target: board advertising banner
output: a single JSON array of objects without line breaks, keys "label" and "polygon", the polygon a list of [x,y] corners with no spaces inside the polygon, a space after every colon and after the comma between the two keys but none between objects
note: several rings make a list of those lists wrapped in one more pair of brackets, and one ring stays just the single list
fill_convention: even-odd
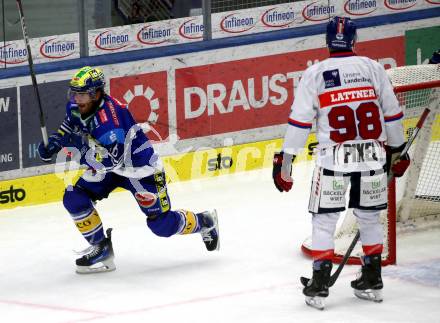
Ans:
[{"label": "board advertising banner", "polygon": [[80,50],[79,33],[72,33],[74,34],[69,34],[46,37],[37,39],[33,39],[31,43],[33,45],[32,49],[32,54],[34,58],[34,62],[37,63],[50,62],[78,58],[80,57]]},{"label": "board advertising banner", "polygon": [[[37,38],[30,39],[30,44],[33,61],[36,64],[79,58],[80,56],[79,33],[73,33],[71,34],[59,35]],[[23,40],[15,40],[0,45],[0,64],[3,68],[19,66],[28,64],[27,54],[27,49]]]},{"label": "board advertising banner", "polygon": [[110,81],[110,94],[123,103],[128,105],[130,111],[133,115],[137,123],[142,127],[149,138],[154,141],[162,141],[168,138],[169,134],[168,119],[168,110],[167,75],[167,71],[128,76],[113,78]]},{"label": "board advertising banner", "polygon": [[[328,53],[326,49],[321,48],[242,60],[177,69],[175,74],[176,80],[176,99],[177,133],[180,138],[185,139],[271,126],[286,123],[294,97],[294,90],[298,84],[302,72],[312,63],[328,58]],[[386,39],[362,42],[357,45],[356,50],[361,55],[365,55],[378,60],[388,68],[404,64],[404,37],[395,37]]]},{"label": "board advertising banner", "polygon": [[1,140],[0,151],[0,172],[19,168],[19,140],[18,117],[17,96],[17,92],[16,88],[0,89],[0,136]]},{"label": "board advertising banner", "polygon": [[[291,28],[310,26],[325,23],[331,17],[338,15],[351,17],[353,19],[393,14],[405,14],[412,11],[434,8],[440,6],[440,0],[385,0],[381,1],[373,0],[317,0],[313,1],[296,1],[289,3],[231,11],[215,13],[211,15],[212,39],[232,37]],[[190,17],[116,27],[89,31],[89,55],[99,55],[108,53],[186,43],[203,40],[203,16]]]},{"label": "board advertising banner", "polygon": [[410,30],[405,32],[406,46],[406,65],[410,65],[427,64],[432,55],[434,51],[440,49],[440,26],[433,27]]},{"label": "board advertising banner", "polygon": [[[38,156],[38,145],[42,140],[39,118],[39,109],[36,101],[33,87],[29,85],[20,88],[21,115],[22,137],[22,149],[23,167],[39,166],[45,164]],[[47,131],[49,136],[56,131],[64,119],[66,111],[68,80],[51,82],[39,84],[39,90],[44,113]]]}]

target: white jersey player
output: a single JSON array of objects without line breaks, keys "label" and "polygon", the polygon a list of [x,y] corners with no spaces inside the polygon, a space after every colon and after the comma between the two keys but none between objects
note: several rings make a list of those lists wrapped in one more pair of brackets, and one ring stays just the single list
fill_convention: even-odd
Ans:
[{"label": "white jersey player", "polygon": [[381,276],[381,255],[383,247],[383,237],[382,226],[379,221],[380,211],[387,208],[387,165],[391,164],[386,158],[394,156],[392,171],[395,176],[402,176],[409,164],[409,156],[402,159],[396,158],[404,148],[404,137],[402,121],[403,113],[394,94],[392,86],[382,65],[366,57],[358,56],[354,53],[353,48],[356,38],[356,25],[350,18],[334,17],[327,25],[326,39],[330,54],[329,58],[308,68],[303,75],[297,89],[284,140],[282,152],[275,154],[274,161],[273,177],[275,185],[280,191],[289,191],[293,184],[291,176],[291,163],[304,146],[314,121],[316,121],[316,132],[318,141],[316,163],[310,197],[309,210],[312,214],[313,231],[312,235],[313,277],[304,288],[303,292],[306,296],[306,302],[314,307],[323,308],[323,298],[329,295],[328,287],[334,254],[334,233],[340,212],[346,207],[345,195],[349,185],[349,207],[353,209],[359,225],[364,256],[361,277],[351,283],[357,296],[380,301],[380,291],[383,287]]}]

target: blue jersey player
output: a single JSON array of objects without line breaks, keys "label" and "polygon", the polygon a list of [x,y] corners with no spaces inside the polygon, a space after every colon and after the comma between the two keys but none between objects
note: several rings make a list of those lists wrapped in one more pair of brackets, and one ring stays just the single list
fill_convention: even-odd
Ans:
[{"label": "blue jersey player", "polygon": [[110,192],[119,187],[123,188],[131,192],[145,216],[148,227],[158,236],[167,237],[178,234],[200,233],[208,251],[219,250],[219,234],[216,210],[197,213],[185,210],[172,210],[166,186],[165,176],[161,162],[143,131],[136,123],[126,105],[120,103],[104,91],[105,81],[104,74],[100,69],[86,66],[80,69],[71,79],[69,93],[70,100],[67,104],[65,118],[57,132],[51,135],[47,147],[41,142],[38,148],[40,157],[43,161],[50,162],[53,155],[57,153],[64,147],[74,147],[81,164],[86,165],[88,169],[74,185],[66,188],[63,203],[82,235],[91,245],[82,257],[76,260],[77,273],[89,273],[115,270],[110,228],[105,234],[99,214],[95,208],[95,202],[109,196]]}]

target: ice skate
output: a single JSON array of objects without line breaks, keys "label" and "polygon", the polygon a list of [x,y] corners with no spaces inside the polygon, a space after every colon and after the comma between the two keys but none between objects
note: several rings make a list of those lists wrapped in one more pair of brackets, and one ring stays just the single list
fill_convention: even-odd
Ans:
[{"label": "ice skate", "polygon": [[325,309],[325,304],[324,300],[329,294],[329,290],[328,286],[330,278],[332,267],[332,262],[328,260],[324,260],[320,265],[320,270],[314,270],[312,279],[307,281],[302,279],[301,282],[308,284],[303,288],[303,293],[306,297],[305,300],[306,304],[314,308],[321,310]]},{"label": "ice skate", "polygon": [[379,303],[383,301],[382,292],[382,290],[366,289],[368,290],[358,290],[354,289],[354,293],[356,297],[361,298],[359,299],[367,300]]},{"label": "ice skate", "polygon": [[89,248],[85,250],[90,251],[82,257],[76,260],[76,272],[79,274],[86,274],[104,272],[112,271],[116,269],[113,259],[114,259],[114,254],[112,246],[111,237],[111,233],[112,229],[110,228],[106,230],[107,237],[103,239],[98,245],[93,245]]},{"label": "ice skate", "polygon": [[200,233],[202,237],[204,243],[208,251],[219,250],[220,246],[219,237],[219,232],[218,219],[216,210],[211,211],[206,211],[198,214],[199,220],[201,224],[201,228]]},{"label": "ice skate", "polygon": [[324,310],[325,306],[325,298],[320,296],[313,296],[315,297],[306,296],[305,301],[305,302],[307,305],[319,310]]},{"label": "ice skate", "polygon": [[359,277],[355,280],[351,282],[351,286],[354,290],[355,296],[361,299],[366,300],[377,302],[382,302],[383,300],[382,294],[383,284],[381,277],[381,258],[380,254],[375,254],[377,255],[366,256],[362,258],[362,263],[363,263]]}]

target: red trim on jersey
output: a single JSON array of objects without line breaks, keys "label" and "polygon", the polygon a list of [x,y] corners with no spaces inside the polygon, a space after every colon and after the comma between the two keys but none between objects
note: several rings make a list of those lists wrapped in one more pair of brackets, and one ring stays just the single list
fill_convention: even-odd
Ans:
[{"label": "red trim on jersey", "polygon": [[110,100],[109,99],[108,104],[111,114],[114,124],[117,127],[119,127],[119,122],[114,106]]},{"label": "red trim on jersey", "polygon": [[344,30],[344,25],[345,19],[343,18],[338,18],[337,34],[338,33],[343,34]]},{"label": "red trim on jersey", "polygon": [[109,121],[108,120],[106,113],[104,109],[102,109],[98,111],[98,113],[101,123],[105,123]]},{"label": "red trim on jersey", "polygon": [[389,122],[398,120],[402,118],[403,118],[403,112],[400,112],[400,113],[390,116],[384,116],[385,122]]},{"label": "red trim on jersey", "polygon": [[351,51],[335,51],[337,52],[332,52],[330,53],[330,57],[342,57],[357,56],[356,53],[355,53]]},{"label": "red trim on jersey", "polygon": [[306,123],[295,120],[291,118],[288,119],[288,124],[299,128],[312,128],[312,123]]},{"label": "red trim on jersey", "polygon": [[342,89],[323,93],[319,97],[320,104],[320,108],[324,108],[333,105],[360,101],[373,100],[378,98],[373,87],[361,87],[357,88]]},{"label": "red trim on jersey", "polygon": [[334,249],[329,249],[327,250],[312,250],[312,256],[313,260],[333,260],[334,254]]},{"label": "red trim on jersey", "polygon": [[376,244],[374,245],[363,245],[362,248],[365,255],[367,256],[375,254],[381,254],[383,250],[383,244]]}]

